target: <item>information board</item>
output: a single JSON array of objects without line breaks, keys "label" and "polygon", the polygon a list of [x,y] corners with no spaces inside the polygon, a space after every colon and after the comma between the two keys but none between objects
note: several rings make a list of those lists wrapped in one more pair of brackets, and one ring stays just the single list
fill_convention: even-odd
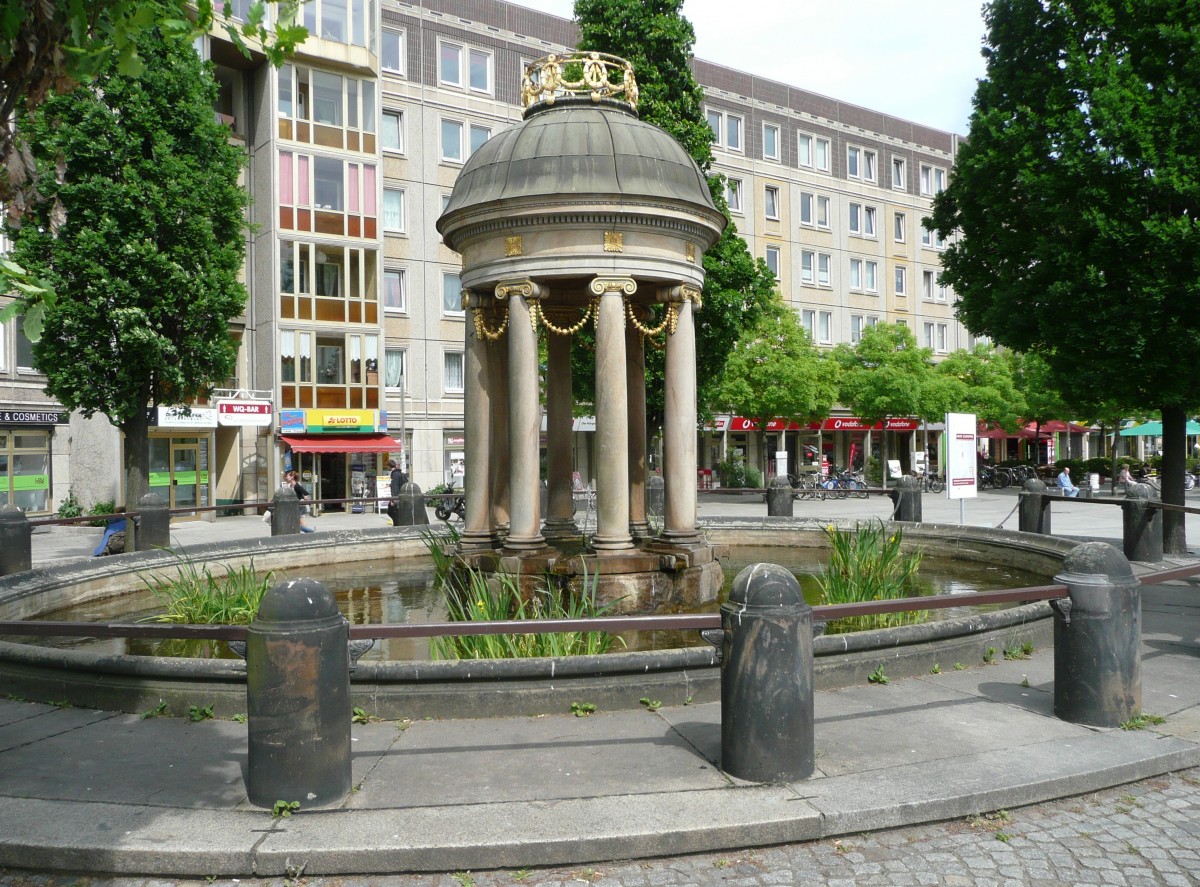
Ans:
[{"label": "information board", "polygon": [[978,489],[977,424],[976,414],[947,413],[945,419],[946,451],[946,490],[948,499],[976,498]]}]

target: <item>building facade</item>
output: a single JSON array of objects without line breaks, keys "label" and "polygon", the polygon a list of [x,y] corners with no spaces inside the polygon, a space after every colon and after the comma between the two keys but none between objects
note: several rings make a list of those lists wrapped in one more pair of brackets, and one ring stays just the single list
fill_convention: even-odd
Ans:
[{"label": "building facade", "polygon": [[[160,410],[152,442],[152,483],[177,507],[265,502],[285,468],[297,467],[318,499],[376,495],[389,457],[402,458],[422,488],[462,478],[465,456],[463,424],[464,326],[458,256],[443,245],[434,227],[465,160],[489,137],[520,120],[520,76],[526,62],[575,45],[574,23],[499,0],[309,0],[302,9],[311,36],[286,65],[274,70],[262,57],[244,58],[218,30],[197,45],[214,64],[221,89],[217,112],[247,151],[246,185],[252,198],[245,279],[250,296],[245,314],[232,327],[241,344],[237,374],[188,416]],[[716,170],[727,175],[729,203],[738,231],[778,276],[780,290],[820,348],[856,340],[871,324],[901,321],[938,355],[972,344],[953,314],[953,295],[937,284],[942,244],[920,224],[953,165],[959,137],[698,59],[694,65],[715,139]],[[74,443],[68,418],[41,393],[36,372],[21,363],[22,338],[11,323],[0,342],[0,492],[26,496],[31,512],[53,510],[71,488],[88,491],[82,499],[120,498],[119,438],[103,420],[82,423]],[[760,464],[784,442],[732,429],[739,417],[724,417],[724,428],[702,436],[700,466],[707,469],[735,447]],[[71,477],[65,455],[81,447],[109,461],[84,477]],[[843,465],[854,441],[818,431],[819,445]],[[591,478],[588,430],[576,433],[576,465],[584,482]],[[803,429],[787,445],[803,454]]]}]

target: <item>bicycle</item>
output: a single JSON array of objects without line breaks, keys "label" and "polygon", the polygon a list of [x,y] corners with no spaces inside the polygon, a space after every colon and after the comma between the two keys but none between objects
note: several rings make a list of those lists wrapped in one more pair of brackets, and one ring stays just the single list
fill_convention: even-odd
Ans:
[{"label": "bicycle", "polygon": [[936,472],[923,472],[918,475],[920,477],[923,491],[927,492],[940,493],[944,491],[945,485],[944,479]]}]

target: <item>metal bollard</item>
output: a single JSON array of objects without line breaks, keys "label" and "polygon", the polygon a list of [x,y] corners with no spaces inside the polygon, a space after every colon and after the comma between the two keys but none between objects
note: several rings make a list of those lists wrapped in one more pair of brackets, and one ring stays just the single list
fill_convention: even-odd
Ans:
[{"label": "metal bollard", "polygon": [[339,803],[351,790],[351,707],[347,621],[341,616],[331,593],[318,581],[304,578],[279,582],[266,593],[248,632],[246,649],[248,750],[247,785],[250,803],[271,809],[277,801],[298,802],[303,809]]},{"label": "metal bollard", "polygon": [[281,486],[274,495],[271,510],[271,536],[300,534],[300,501],[291,487]]},{"label": "metal bollard", "polygon": [[1048,487],[1043,481],[1036,479],[1025,480],[1023,490],[1019,495],[1019,531],[1047,535],[1051,534],[1051,519],[1050,500],[1044,496]]},{"label": "metal bollard", "polygon": [[1163,561],[1163,540],[1162,511],[1148,504],[1159,500],[1152,487],[1147,484],[1138,483],[1127,486],[1126,501],[1122,504],[1123,518],[1123,550],[1126,557],[1133,561],[1155,563]]},{"label": "metal bollard", "polygon": [[1063,560],[1063,571],[1054,581],[1069,586],[1069,600],[1051,601],[1056,614],[1054,628],[1054,713],[1063,721],[1101,727],[1116,727],[1131,719],[1141,709],[1140,655],[1141,631],[1140,585],[1127,561],[1113,546],[1095,541],[1078,545]]},{"label": "metal bollard", "polygon": [[918,523],[922,522],[923,513],[922,506],[922,492],[919,479],[905,474],[899,478],[895,487],[887,492],[893,503],[894,509],[892,520]]},{"label": "metal bollard", "polygon": [[760,563],[744,568],[735,579],[728,599],[721,608],[723,634],[721,672],[721,767],[724,772],[741,779],[758,782],[778,782],[806,779],[814,770],[814,738],[812,609],[805,603],[799,583],[789,570],[777,565]]},{"label": "metal bollard", "polygon": [[[138,504],[139,516],[136,542],[138,551],[156,548],[170,548],[170,516],[168,504],[157,494],[148,492],[140,498]],[[133,521],[127,521],[126,527]]]},{"label": "metal bollard", "polygon": [[12,504],[0,505],[0,575],[7,575],[32,569],[31,546],[32,527],[23,510]]},{"label": "metal bollard", "polygon": [[429,521],[423,493],[418,485],[410,481],[403,485],[398,496],[389,500],[387,512],[394,526],[428,525]]},{"label": "metal bollard", "polygon": [[775,476],[768,484],[766,492],[767,512],[768,517],[793,517],[793,491],[787,477]]}]

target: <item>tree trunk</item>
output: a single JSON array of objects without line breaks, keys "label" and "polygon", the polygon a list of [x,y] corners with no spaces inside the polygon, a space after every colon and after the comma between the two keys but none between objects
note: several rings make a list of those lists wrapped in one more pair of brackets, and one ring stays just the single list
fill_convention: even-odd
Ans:
[{"label": "tree trunk", "polygon": [[[1163,429],[1163,455],[1160,473],[1162,502],[1184,506],[1184,479],[1186,452],[1186,413],[1182,407],[1165,407],[1161,410]],[[1167,510],[1163,512],[1163,535],[1164,553],[1168,555],[1186,555],[1186,513]]]},{"label": "tree trunk", "polygon": [[125,477],[125,508],[130,511],[136,511],[142,496],[149,492],[148,474],[149,466],[149,443],[148,439],[149,415],[144,409],[118,426],[124,435],[123,448],[124,454],[123,465]]}]

